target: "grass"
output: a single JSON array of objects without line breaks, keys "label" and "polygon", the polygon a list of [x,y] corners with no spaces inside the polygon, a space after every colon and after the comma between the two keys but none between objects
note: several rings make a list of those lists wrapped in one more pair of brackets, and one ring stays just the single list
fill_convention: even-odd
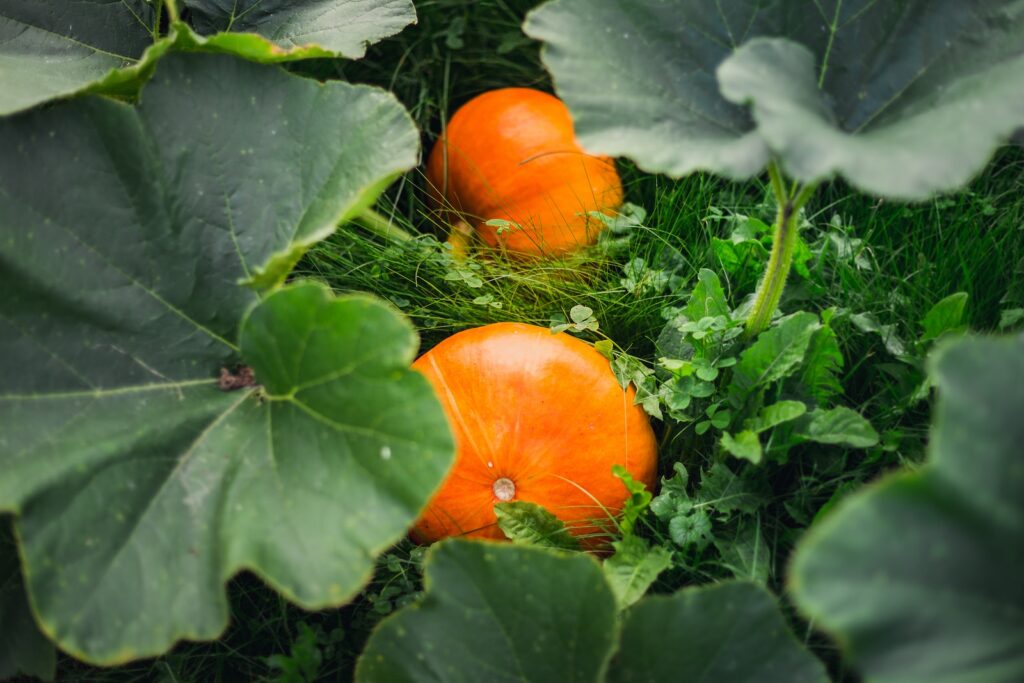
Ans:
[{"label": "grass", "polygon": [[[928,347],[913,347],[923,316],[941,297],[966,291],[971,329],[995,331],[1003,309],[1024,306],[1024,152],[1009,148],[963,193],[912,206],[877,202],[836,183],[821,189],[808,206],[803,237],[808,244],[836,244],[831,236],[845,237],[853,252],[841,257],[833,248],[814,256],[809,279],[792,278],[782,310],[841,308],[850,312],[836,327],[847,364],[842,379],[845,403],[862,411],[885,437],[889,448],[872,451],[802,451],[767,476],[773,499],[762,520],[775,560],[773,584],[779,587],[788,550],[815,513],[833,497],[894,467],[920,462],[927,431],[930,403],[914,399],[916,363]],[[731,303],[739,304],[754,290],[755,279],[741,273],[729,277],[714,254],[713,240],[726,236],[729,222],[716,218],[720,209],[770,220],[763,183],[735,184],[700,175],[676,181],[648,175],[622,164],[628,200],[648,210],[647,218],[623,248],[593,250],[565,261],[523,265],[482,254],[460,263],[436,240],[424,236],[411,245],[394,245],[352,226],[315,248],[300,265],[301,273],[324,280],[340,291],[369,291],[389,299],[415,321],[426,349],[457,330],[507,319],[543,325],[578,303],[593,308],[602,335],[635,357],[653,362],[665,308],[680,304],[699,268],[710,268],[724,277]],[[413,598],[419,588],[421,551],[404,542],[382,559],[375,581],[351,604],[342,609],[308,614],[288,604],[250,575],[239,576],[229,586],[233,618],[225,637],[216,643],[182,644],[165,657],[111,670],[94,669],[62,656],[59,675],[65,681],[223,681],[273,679],[288,662],[273,667],[267,657],[290,657],[291,663],[321,659],[316,680],[346,681],[371,627],[391,609]],[[534,2],[437,0],[418,3],[419,25],[372,49],[361,62],[326,61],[294,67],[312,76],[373,83],[394,91],[414,115],[428,150],[452,110],[476,94],[503,85],[550,87],[536,48],[518,32],[522,15]],[[377,208],[414,234],[443,235],[426,210],[421,172],[413,171],[394,185]],[[659,427],[664,472],[677,460],[699,469],[715,459],[715,443],[685,427]],[[669,264],[681,280],[672,286],[628,291],[622,267],[636,258],[653,265]],[[671,570],[655,589],[664,591],[729,575],[719,562],[694,560]],[[888,353],[881,337],[851,324],[852,314],[869,314],[911,345],[913,362],[900,362]],[[829,659],[829,644],[808,634],[811,644]],[[836,667],[837,680],[855,680]]]}]

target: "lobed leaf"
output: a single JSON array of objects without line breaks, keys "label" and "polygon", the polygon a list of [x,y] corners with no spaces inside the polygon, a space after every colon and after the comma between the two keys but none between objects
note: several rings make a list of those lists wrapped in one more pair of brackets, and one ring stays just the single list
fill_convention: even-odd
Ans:
[{"label": "lobed leaf", "polygon": [[304,249],[416,160],[417,133],[395,98],[373,88],[336,83],[324,86],[229,57],[175,54],[163,59],[138,108],[91,97],[0,121],[0,196],[5,209],[0,218],[0,368],[0,510],[14,512],[29,589],[41,627],[61,648],[83,659],[108,664],[161,653],[180,638],[216,638],[228,620],[224,583],[241,569],[252,570],[291,599],[310,609],[341,604],[357,591],[372,569],[376,555],[402,536],[448,468],[454,448],[442,411],[425,379],[408,369],[416,348],[414,328],[387,305],[362,296],[336,297],[309,282],[277,290],[262,301],[240,279],[275,286]]},{"label": "lobed leaf", "polygon": [[210,38],[218,48],[239,52],[243,57],[248,50],[258,49],[256,36],[240,37],[236,34],[255,34],[269,47],[267,57],[275,60],[314,57],[342,57],[357,59],[364,56],[367,46],[395,34],[416,21],[416,12],[411,0],[182,0],[184,6],[190,9],[192,25],[199,34]]},{"label": "lobed leaf", "polygon": [[671,597],[644,598],[629,609],[619,633],[615,600],[597,564],[591,556],[562,554],[539,548],[454,539],[438,543],[428,555],[425,598],[387,618],[373,633],[356,667],[358,683],[417,681],[545,681],[608,682],[681,680],[699,682],[786,681],[790,683],[825,683],[824,667],[794,640],[771,594],[751,583],[735,582],[682,590]]},{"label": "lobed leaf", "polygon": [[31,610],[25,590],[15,539],[11,525],[6,518],[0,518],[0,623],[3,627],[0,631],[0,680],[14,679],[18,673],[49,681],[54,679],[56,667],[56,652],[53,646],[40,631]]},{"label": "lobed leaf", "polygon": [[1024,15],[1017,0],[827,0],[796,8],[792,3],[739,0],[710,4],[697,0],[552,0],[529,14],[523,30],[545,43],[542,55],[559,93],[573,113],[581,145],[593,153],[629,156],[644,170],[677,176],[704,169],[736,179],[757,175],[773,155],[797,180],[812,182],[840,175],[861,189],[887,198],[920,199],[963,186],[1024,121]]},{"label": "lobed leaf", "polygon": [[148,0],[45,0],[0,0],[0,115],[18,112],[46,101],[83,92],[94,92],[132,98],[152,73],[154,63],[170,49],[226,53],[263,63],[334,57],[362,58],[367,46],[396,33],[417,20],[412,0],[184,0],[185,7],[191,11],[191,24],[182,21],[170,22],[165,35],[161,35],[159,2]]},{"label": "lobed leaf", "polygon": [[999,339],[966,337],[942,348],[930,361],[930,373],[940,395],[932,430],[929,464],[917,472],[896,475],[845,499],[809,532],[798,548],[791,574],[791,588],[798,605],[824,628],[837,636],[853,663],[872,681],[911,683],[1012,683],[1024,672],[1024,587],[1019,580],[1024,563],[1024,469],[1021,465],[1019,444],[1024,443],[1024,337]]},{"label": "lobed leaf", "polygon": [[114,3],[103,0],[46,0],[0,0],[0,116],[29,108],[46,100],[78,92],[95,83],[122,80],[117,71],[139,60],[154,40],[156,13],[150,3],[143,0],[126,0]]},{"label": "lobed leaf", "polygon": [[645,599],[630,611],[623,625],[619,652],[612,665],[608,680],[617,683],[680,681],[691,683],[760,683],[764,681],[785,681],[789,683],[826,683],[828,679],[822,664],[803,648],[791,634],[775,600],[766,589],[748,582],[724,582],[706,587],[684,589],[671,596],[658,596]]},{"label": "lobed leaf", "polygon": [[619,609],[625,609],[641,599],[661,573],[672,566],[672,555],[667,549],[659,545],[652,546],[644,539],[631,534],[621,540],[611,543],[615,553],[606,559],[601,566],[605,577],[615,596]]},{"label": "lobed leaf", "polygon": [[616,636],[614,598],[595,560],[584,554],[561,555],[542,548],[448,539],[432,548],[427,558],[424,599],[383,621],[372,635],[356,667],[357,682],[444,681],[454,683],[544,681],[586,682],[599,680],[606,667]]}]

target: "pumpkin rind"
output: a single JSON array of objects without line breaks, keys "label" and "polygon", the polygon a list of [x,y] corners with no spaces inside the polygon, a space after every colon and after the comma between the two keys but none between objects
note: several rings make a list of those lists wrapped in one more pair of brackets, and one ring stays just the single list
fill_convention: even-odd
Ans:
[{"label": "pumpkin rind", "polygon": [[457,446],[456,464],[415,525],[412,536],[420,542],[432,542],[448,536],[503,538],[493,509],[505,487],[494,484],[505,477],[515,485],[513,499],[540,504],[564,521],[572,532],[583,537],[598,531],[601,522],[620,511],[628,493],[621,481],[612,474],[613,465],[620,464],[651,489],[654,485],[657,456],[655,437],[648,418],[640,406],[633,405],[634,389],[623,390],[611,371],[608,360],[587,343],[563,333],[554,336],[548,329],[519,323],[498,323],[457,333],[421,357],[413,365],[435,387],[454,434]]},{"label": "pumpkin rind", "polygon": [[[427,176],[432,198],[439,207],[451,207],[457,215],[443,211],[446,220],[452,224],[461,216],[473,225],[481,239],[492,247],[503,247],[516,255],[551,256],[563,254],[594,242],[604,224],[588,213],[594,211],[609,213],[621,204],[624,192],[613,159],[588,154],[577,144],[569,111],[559,99],[547,93],[527,88],[506,88],[481,94],[463,105],[450,120],[444,135],[435,145],[428,160]],[[485,224],[489,219],[501,219],[520,226],[505,230]]]}]

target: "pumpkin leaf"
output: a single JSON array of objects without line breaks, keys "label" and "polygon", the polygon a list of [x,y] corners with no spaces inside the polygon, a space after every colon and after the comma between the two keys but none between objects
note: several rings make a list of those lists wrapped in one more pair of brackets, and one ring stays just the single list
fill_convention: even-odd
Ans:
[{"label": "pumpkin leaf", "polygon": [[751,681],[778,680],[790,683],[825,683],[823,666],[793,639],[771,594],[753,584],[732,582],[684,590],[672,596],[640,599],[627,613],[619,640],[615,599],[597,563],[589,556],[508,544],[452,539],[436,544],[427,555],[424,598],[386,618],[371,636],[355,670],[357,683],[423,681],[479,682],[570,681],[585,683],[632,681]]},{"label": "pumpkin leaf", "polygon": [[852,409],[843,406],[839,406],[826,410],[815,410],[809,416],[811,421],[799,432],[800,436],[819,443],[840,445],[856,448],[868,448],[878,444],[879,436],[868,420]]},{"label": "pumpkin leaf", "polygon": [[562,521],[540,505],[525,501],[512,501],[495,504],[494,509],[499,527],[507,538],[516,543],[569,550],[580,550],[579,542],[566,528]]},{"label": "pumpkin leaf", "polygon": [[152,73],[155,62],[170,49],[227,53],[260,62],[279,62],[318,57],[362,58],[368,45],[396,33],[417,19],[411,0],[240,0],[185,0],[184,5],[191,10],[191,25],[182,21],[172,22],[165,37],[159,34],[157,4],[148,0],[45,0],[0,0],[0,116],[21,111],[48,100],[87,91],[132,98]]},{"label": "pumpkin leaf", "polygon": [[706,587],[684,589],[671,596],[656,596],[645,599],[631,609],[623,623],[620,647],[610,669],[608,680],[613,683],[630,683],[636,681],[729,681],[785,681],[789,683],[827,683],[828,679],[822,664],[803,648],[790,632],[775,600],[765,589],[748,582],[728,581]]},{"label": "pumpkin leaf", "polygon": [[711,170],[739,180],[759,172],[768,159],[768,149],[754,130],[748,110],[722,99],[713,71],[748,34],[751,19],[759,17],[758,3],[745,0],[729,11],[709,12],[706,3],[697,0],[669,2],[654,0],[554,0],[529,13],[523,28],[527,35],[545,43],[541,57],[554,78],[556,90],[573,114],[575,131],[580,144],[591,153],[631,157],[644,170],[678,177],[699,170]]},{"label": "pumpkin leaf", "polygon": [[845,498],[808,533],[798,547],[791,575],[791,589],[798,605],[822,627],[836,636],[853,663],[869,681],[913,683],[1012,683],[1024,670],[1024,587],[1019,579],[1024,562],[1024,472],[1019,447],[1024,440],[1024,338],[972,338],[947,343],[929,360],[929,373],[939,392],[926,465],[916,472],[895,475]]},{"label": "pumpkin leaf", "polygon": [[283,61],[316,57],[342,57],[357,59],[364,56],[367,46],[395,34],[417,20],[412,0],[183,0],[184,6],[191,10],[191,22],[196,32],[202,35],[205,48],[228,52],[259,61]]},{"label": "pumpkin leaf", "polygon": [[452,539],[436,544],[428,553],[425,574],[426,593],[421,603],[402,609],[383,621],[372,635],[357,664],[355,678],[358,683],[422,681],[479,682],[510,683],[524,681],[598,681],[614,648],[616,604],[597,562],[585,554],[562,554],[540,548]]},{"label": "pumpkin leaf", "polygon": [[46,0],[0,0],[0,116],[29,108],[44,101],[78,92],[92,85],[96,90],[114,90],[149,66],[167,48],[165,43],[142,57],[154,41],[156,16],[153,6],[144,0],[126,0],[114,3],[103,0]]},{"label": "pumpkin leaf", "polygon": [[0,623],[3,627],[0,631],[0,680],[14,679],[18,673],[50,681],[54,679],[56,667],[56,654],[54,646],[40,631],[32,614],[25,591],[14,535],[9,520],[0,517]]},{"label": "pumpkin leaf", "polygon": [[916,199],[958,188],[970,179],[1024,120],[1024,16],[1015,0],[966,3],[956,0],[827,0],[795,12],[789,4],[739,0],[710,7],[700,0],[552,0],[529,14],[523,28],[529,36],[544,41],[543,60],[552,74],[557,92],[573,112],[579,142],[590,152],[632,158],[644,170],[678,176],[704,169],[736,179],[758,174],[773,155],[780,159],[786,171],[801,181],[817,181],[838,174],[863,190],[885,197]]},{"label": "pumpkin leaf", "polygon": [[662,572],[672,565],[672,553],[660,545],[651,546],[646,539],[633,535],[627,535],[622,540],[611,543],[615,553],[603,562],[602,567],[606,579],[614,594],[620,610],[631,606],[641,598]]},{"label": "pumpkin leaf", "polygon": [[425,380],[408,369],[417,345],[412,326],[387,305],[359,296],[337,298],[309,282],[277,290],[261,302],[240,279],[276,284],[307,246],[332,230],[351,209],[373,199],[389,178],[415,164],[418,135],[396,99],[373,88],[336,83],[322,85],[229,57],[174,54],[162,60],[138,108],[95,97],[75,100],[0,121],[0,192],[4,208],[0,223],[0,408],[0,510],[14,512],[28,586],[39,623],[61,648],[85,660],[108,664],[161,653],[181,638],[214,638],[228,621],[224,582],[248,568],[300,605],[312,608],[341,604],[358,590],[371,571],[375,556],[402,535],[450,466],[454,447],[441,408]]},{"label": "pumpkin leaf", "polygon": [[[761,37],[747,42],[717,69],[722,94],[733,103],[750,103],[758,131],[791,176],[806,183],[840,175],[856,187],[874,195],[902,199],[920,199],[959,188],[979,172],[1024,118],[1024,16],[1007,0],[967,6],[955,1],[862,0],[835,4],[832,16],[821,16],[822,23],[830,21],[831,44],[823,44],[797,31],[794,40]],[[884,55],[884,69],[862,55]]]}]

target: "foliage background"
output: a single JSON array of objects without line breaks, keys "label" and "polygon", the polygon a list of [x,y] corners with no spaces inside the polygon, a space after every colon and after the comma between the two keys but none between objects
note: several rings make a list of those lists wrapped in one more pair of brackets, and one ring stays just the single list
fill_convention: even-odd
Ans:
[{"label": "foliage background", "polygon": [[[910,206],[869,199],[836,182],[819,192],[808,208],[803,238],[812,250],[807,277],[795,279],[782,304],[785,311],[846,309],[834,326],[846,363],[841,379],[844,403],[861,411],[882,435],[881,445],[866,451],[797,448],[786,463],[771,468],[764,484],[771,500],[757,513],[772,559],[768,583],[779,592],[790,549],[805,528],[848,492],[894,468],[917,465],[923,457],[931,401],[920,392],[921,362],[934,340],[923,340],[923,321],[934,304],[957,291],[967,293],[965,324],[975,331],[1021,328],[1024,293],[1024,152],[1007,147],[967,191]],[[680,305],[701,266],[719,273],[734,306],[754,289],[757,268],[727,272],[714,241],[728,238],[738,221],[730,212],[769,221],[772,210],[761,182],[730,183],[699,174],[679,181],[646,175],[622,163],[628,200],[649,212],[626,243],[589,258],[526,268],[483,258],[457,265],[439,248],[428,246],[411,255],[356,229],[342,231],[307,255],[298,268],[342,291],[370,291],[390,299],[417,323],[425,349],[460,329],[503,319],[546,325],[578,304],[591,308],[602,333],[630,355],[653,362],[666,308]],[[166,656],[116,669],[96,669],[61,655],[58,677],[67,681],[348,680],[370,631],[383,616],[414,599],[421,589],[423,550],[405,541],[381,559],[374,580],[354,603],[342,609],[309,614],[287,603],[250,574],[237,577],[230,585],[232,623],[224,638],[215,643],[183,644]],[[286,67],[303,75],[375,84],[394,91],[413,115],[429,150],[448,115],[469,98],[488,89],[513,85],[551,89],[536,44],[521,35],[520,22],[534,2],[436,0],[417,3],[419,24],[370,49],[364,61],[318,60]],[[708,469],[715,460],[716,441],[686,427],[658,425],[663,474],[671,474],[673,462],[683,462],[692,473]],[[377,208],[412,231],[441,234],[425,206],[422,174],[413,170],[392,187]],[[682,585],[710,582],[733,575],[719,553],[679,553],[653,590],[667,594]],[[826,642],[790,612],[798,633],[830,664],[835,680],[854,681]],[[650,270],[668,272],[677,278],[630,287],[624,267],[638,259]],[[671,546],[657,526],[643,531],[653,540]]]}]

